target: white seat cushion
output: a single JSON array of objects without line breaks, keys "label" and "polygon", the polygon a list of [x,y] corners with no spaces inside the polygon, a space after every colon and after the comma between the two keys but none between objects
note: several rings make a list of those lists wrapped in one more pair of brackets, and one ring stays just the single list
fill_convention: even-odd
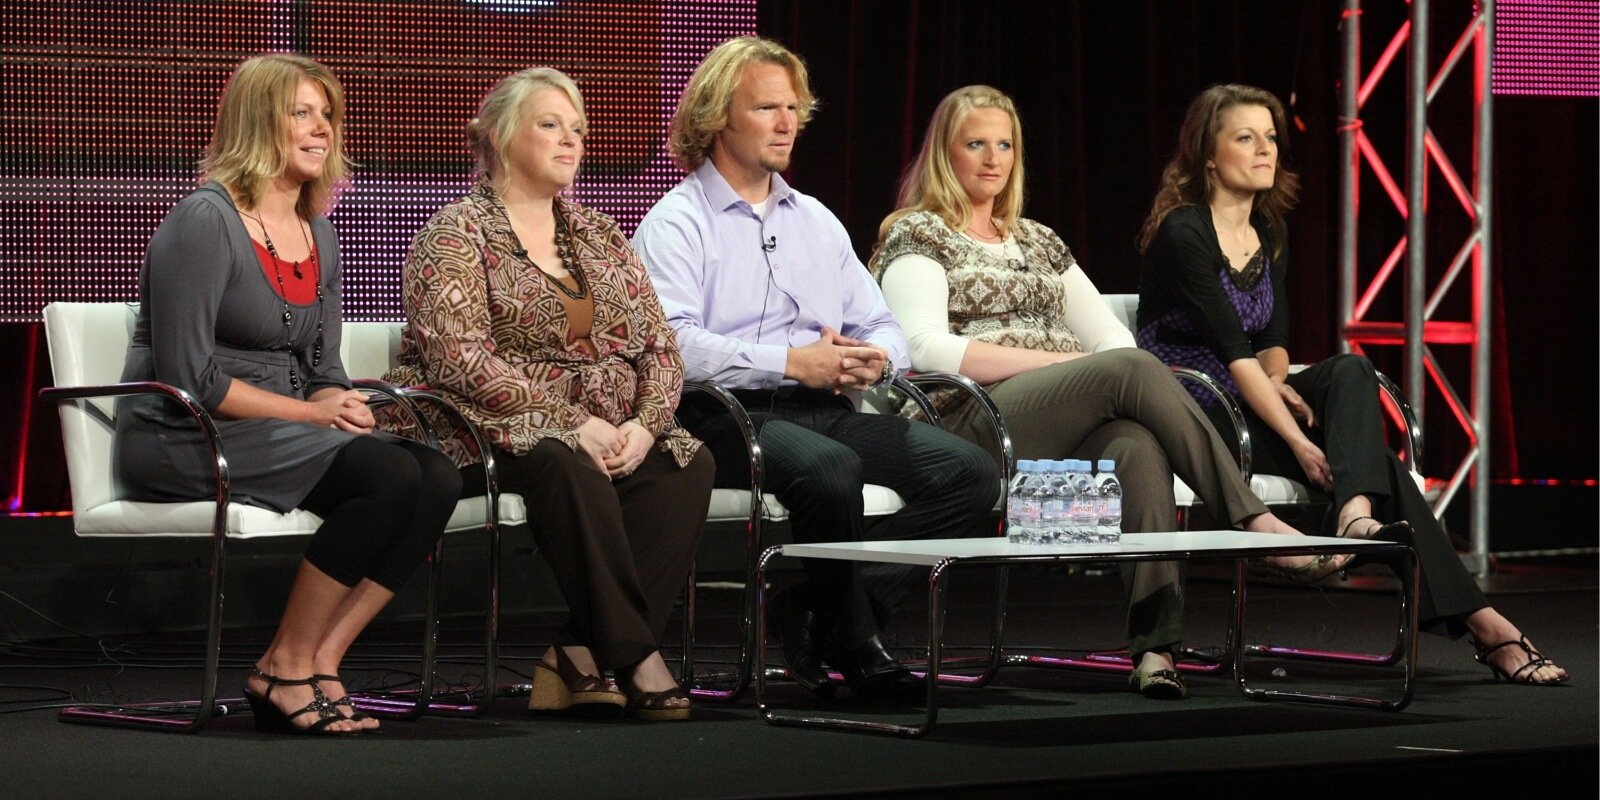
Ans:
[{"label": "white seat cushion", "polygon": [[[191,537],[210,537],[214,503],[207,501],[172,503],[132,501],[112,501],[75,515],[74,525],[79,536],[126,536]],[[308,511],[297,509],[285,514],[254,506],[232,502],[227,510],[227,536],[242,539],[282,536],[311,535],[322,524],[321,518]],[[446,532],[474,531],[483,529],[486,504],[480,499],[469,499],[458,503],[446,527]],[[501,525],[516,525],[526,523],[526,508],[522,496],[504,492],[500,497]]]},{"label": "white seat cushion", "polygon": [[1255,474],[1251,477],[1250,485],[1252,492],[1267,506],[1307,504],[1312,501],[1311,494],[1305,485],[1285,477],[1273,475]]},{"label": "white seat cushion", "polygon": [[[446,525],[446,533],[482,529],[485,524],[485,513],[488,503],[481,497],[460,500]],[[502,526],[523,524],[527,523],[526,505],[524,499],[517,493],[501,492],[499,499],[499,522]]]},{"label": "white seat cushion", "polygon": [[1197,501],[1197,497],[1193,490],[1184,483],[1181,479],[1174,477],[1174,489],[1175,505],[1180,508],[1187,508],[1196,505]]},{"label": "white seat cushion", "polygon": [[[1272,475],[1254,474],[1251,480],[1251,491],[1268,506],[1306,504],[1314,501],[1307,486],[1286,477]],[[1426,494],[1426,482],[1423,476],[1412,469],[1409,473],[1419,490]]]},{"label": "white seat cushion", "polygon": [[[748,490],[719,488],[712,491],[708,522],[732,522],[747,521],[750,509],[750,494]],[[863,487],[863,496],[865,516],[880,516],[894,513],[904,507],[904,501],[896,492],[883,486],[868,484]],[[788,519],[789,511],[771,493],[763,493],[763,519],[770,521],[783,521]]]},{"label": "white seat cushion", "polygon": [[[108,536],[211,537],[215,503],[207,501],[166,503],[120,500],[102,504],[75,514],[74,524],[79,536]],[[242,539],[277,536],[310,535],[320,526],[322,519],[311,512],[297,509],[283,515],[263,508],[232,502],[227,509],[227,536]]]}]

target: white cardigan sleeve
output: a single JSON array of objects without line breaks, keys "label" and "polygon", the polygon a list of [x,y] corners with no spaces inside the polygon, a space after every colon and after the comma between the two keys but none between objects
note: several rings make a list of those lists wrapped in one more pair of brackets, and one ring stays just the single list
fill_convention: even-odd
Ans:
[{"label": "white cardigan sleeve", "polygon": [[1080,266],[1074,263],[1063,276],[1065,287],[1065,299],[1059,321],[1074,333],[1086,352],[1095,353],[1113,349],[1138,347],[1134,336],[1116,317]]},{"label": "white cardigan sleeve", "polygon": [[958,372],[969,340],[950,332],[948,316],[949,288],[944,267],[929,257],[915,254],[905,254],[894,259],[884,271],[881,282],[885,299],[901,326],[909,343],[913,369],[923,372]]}]

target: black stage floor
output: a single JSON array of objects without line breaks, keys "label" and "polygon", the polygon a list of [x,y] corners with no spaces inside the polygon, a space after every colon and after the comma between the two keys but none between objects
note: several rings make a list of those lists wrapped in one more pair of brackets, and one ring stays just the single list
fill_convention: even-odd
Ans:
[{"label": "black stage floor", "polygon": [[[0,769],[4,797],[145,796],[185,797],[698,797],[873,796],[1048,797],[1099,789],[1122,797],[1139,790],[1183,790],[1191,796],[1382,797],[1421,792],[1430,797],[1595,797],[1597,757],[1597,603],[1592,566],[1577,569],[1577,588],[1557,589],[1524,575],[1519,584],[1535,588],[1494,594],[1494,602],[1574,674],[1566,687],[1541,689],[1498,685],[1471,659],[1468,645],[1433,636],[1422,639],[1416,701],[1397,713],[1245,700],[1223,675],[1191,677],[1192,698],[1182,702],[1149,701],[1127,691],[1121,675],[1017,667],[1006,670],[990,688],[944,688],[939,726],[924,740],[775,727],[761,723],[749,695],[733,706],[701,701],[690,724],[651,724],[528,716],[517,698],[501,699],[485,718],[388,723],[384,734],[323,741],[256,734],[247,715],[219,718],[197,737],[60,724],[47,706],[69,693],[77,699],[126,701],[192,694],[198,675],[184,649],[194,637],[173,635],[118,641],[50,641],[8,645],[0,665]],[[1073,652],[1115,643],[1121,623],[1118,578],[1034,570],[1013,573],[1007,644],[1010,652]],[[1388,645],[1394,617],[1389,595],[1350,586],[1323,589],[1253,586],[1249,641],[1380,652]],[[1353,687],[1372,692],[1399,690],[1391,671],[1274,660],[1251,670],[1260,685]],[[359,647],[347,676],[353,684],[395,681],[415,652],[390,625]],[[1227,585],[1193,573],[1189,591],[1191,644],[1220,642],[1228,604]],[[949,640],[978,643],[986,634],[987,575],[957,576]],[[510,620],[500,682],[516,684],[552,628],[538,620]],[[728,631],[735,591],[702,591],[702,639],[715,639]],[[266,633],[233,632],[222,689],[230,694]],[[900,707],[840,700],[827,710],[879,719],[913,719]],[[913,607],[896,626],[907,653],[913,652],[921,618]],[[792,687],[780,685],[774,698],[804,705]],[[448,667],[462,681],[475,679],[465,665]]]}]

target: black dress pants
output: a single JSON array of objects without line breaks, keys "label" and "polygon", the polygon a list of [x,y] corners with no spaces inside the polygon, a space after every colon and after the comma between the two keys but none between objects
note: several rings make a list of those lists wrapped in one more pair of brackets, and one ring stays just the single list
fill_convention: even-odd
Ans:
[{"label": "black dress pants", "polygon": [[[585,453],[575,452],[556,440],[545,439],[523,456],[501,451],[496,453],[501,489],[524,496],[531,530],[569,607],[570,617],[555,644],[588,646],[603,671],[633,665],[656,651],[693,561],[707,515],[714,467],[712,455],[703,448],[681,469],[671,457],[653,446],[632,475],[612,481]],[[484,484],[481,464],[463,470],[468,495],[483,495]]]},{"label": "black dress pants", "polygon": [[[1325,452],[1333,477],[1333,507],[1336,511],[1358,494],[1370,497],[1379,520],[1409,522],[1422,574],[1419,609],[1423,628],[1457,637],[1466,632],[1465,618],[1489,603],[1461,562],[1448,537],[1404,465],[1385,444],[1377,378],[1369,360],[1359,355],[1345,354],[1330,357],[1286,379],[1314,411],[1316,426],[1305,430],[1310,439]],[[1288,444],[1247,406],[1243,408],[1251,436],[1253,472],[1281,475],[1312,486]],[[1206,408],[1219,431],[1232,431],[1232,425],[1220,407]]]},{"label": "black dress pants", "polygon": [[[977,446],[933,426],[894,416],[856,412],[847,398],[826,391],[787,387],[776,390],[743,390],[735,392],[753,420],[765,462],[765,489],[789,509],[791,533],[797,543],[950,538],[974,535],[993,508],[1000,490],[997,465],[989,454]],[[808,583],[795,589],[795,599],[826,621],[835,640],[853,644],[875,635],[895,609],[908,598],[924,571],[910,566],[809,559],[804,562]],[[719,487],[749,488],[748,455],[733,422],[720,407],[686,403],[679,410],[680,421],[717,454]],[[885,486],[899,493],[906,505],[893,515],[864,519],[862,488],[867,483]]]}]

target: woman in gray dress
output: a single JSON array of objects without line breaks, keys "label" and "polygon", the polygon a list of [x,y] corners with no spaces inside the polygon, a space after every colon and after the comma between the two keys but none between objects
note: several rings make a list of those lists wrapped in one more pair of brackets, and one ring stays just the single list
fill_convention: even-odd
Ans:
[{"label": "woman in gray dress", "polygon": [[[340,275],[337,239],[323,212],[347,174],[342,145],[343,91],[328,68],[297,55],[273,54],[251,59],[238,66],[223,93],[214,135],[203,165],[203,185],[172,209],[152,238],[140,276],[140,310],[121,380],[164,382],[190,392],[216,419],[228,461],[234,501],[281,511],[303,507],[324,519],[302,561],[277,633],[244,685],[258,729],[282,732],[347,733],[377,728],[378,722],[354,709],[337,674],[350,644],[433,549],[460,491],[460,476],[449,459],[424,445],[373,433],[374,421],[361,393],[354,391],[340,361]],[[158,397],[125,400],[117,416],[117,469],[130,498],[157,501],[195,500],[214,493],[214,470],[202,435],[188,416]]]}]

